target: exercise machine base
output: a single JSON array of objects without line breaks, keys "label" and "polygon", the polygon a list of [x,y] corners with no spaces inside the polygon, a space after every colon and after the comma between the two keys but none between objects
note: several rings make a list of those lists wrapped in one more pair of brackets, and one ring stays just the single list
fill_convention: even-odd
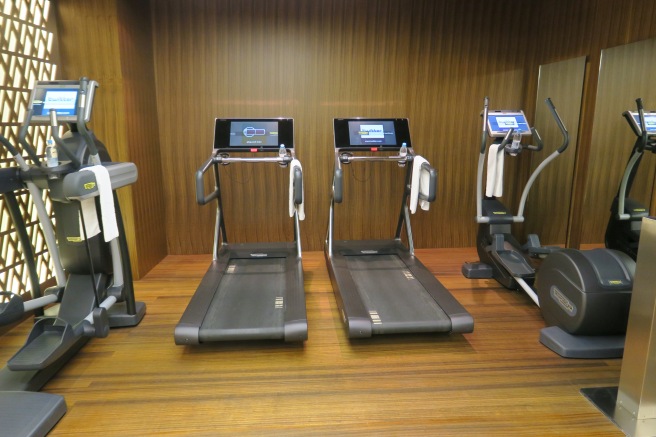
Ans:
[{"label": "exercise machine base", "polygon": [[15,437],[32,436],[45,436],[57,423],[68,410],[64,399],[61,395],[33,392],[0,392],[0,423],[2,423],[2,435]]},{"label": "exercise machine base", "polygon": [[492,267],[487,264],[479,262],[467,262],[462,265],[461,271],[463,276],[469,279],[489,279],[493,278],[493,271]]},{"label": "exercise machine base", "polygon": [[581,358],[600,359],[619,358],[623,357],[625,339],[625,335],[599,336],[576,336],[568,333],[557,326],[551,326],[540,330],[540,342],[548,348],[564,358]]}]

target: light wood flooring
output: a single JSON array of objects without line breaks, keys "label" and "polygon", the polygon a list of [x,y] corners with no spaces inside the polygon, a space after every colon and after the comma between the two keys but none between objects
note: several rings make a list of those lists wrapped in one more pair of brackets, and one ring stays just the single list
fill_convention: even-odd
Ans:
[{"label": "light wood flooring", "polygon": [[[418,257],[475,317],[475,332],[463,335],[405,335],[349,341],[341,325],[322,252],[304,253],[304,266],[310,340],[301,345],[273,342],[229,343],[188,347],[175,346],[172,331],[210,263],[210,256],[169,256],[135,285],[138,299],[147,302],[147,314],[140,326],[112,331],[107,339],[94,339],[46,386],[45,391],[65,395],[69,410],[50,435],[55,436],[95,435],[106,436],[184,435],[330,435],[535,436],[616,436],[623,435],[578,392],[583,387],[612,386],[618,383],[621,360],[567,360],[556,355],[538,343],[538,332],[544,325],[538,309],[526,295],[501,289],[494,281],[465,279],[460,273],[461,263],[476,258],[474,249],[417,249]],[[27,321],[0,338],[0,358],[5,362],[23,341],[31,323]]]}]

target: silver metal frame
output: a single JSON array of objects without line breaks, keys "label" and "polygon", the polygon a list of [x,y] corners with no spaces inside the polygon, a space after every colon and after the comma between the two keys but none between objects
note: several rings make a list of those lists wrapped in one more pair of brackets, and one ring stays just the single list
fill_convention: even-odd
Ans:
[{"label": "silver metal frame", "polygon": [[414,256],[414,248],[409,210],[407,203],[407,199],[409,195],[408,187],[410,182],[412,171],[412,165],[405,165],[408,163],[413,163],[415,155],[413,148],[409,147],[406,153],[401,152],[397,155],[379,156],[352,156],[353,151],[345,152],[339,148],[335,148],[335,168],[333,174],[333,180],[331,200],[329,211],[329,218],[326,242],[329,256],[332,257],[333,251],[334,231],[335,176],[342,168],[342,164],[349,164],[353,162],[373,161],[382,162],[397,162],[399,165],[407,167],[400,213],[395,234],[394,239],[401,241],[401,233],[404,223],[408,240],[408,249],[411,255]]},{"label": "silver metal frame", "polygon": [[650,267],[656,255],[656,219],[643,218],[640,245],[637,261],[626,339],[619,384],[618,388],[585,388],[580,392],[625,433],[631,436],[656,436],[656,289],[652,286],[656,281],[656,270]]}]

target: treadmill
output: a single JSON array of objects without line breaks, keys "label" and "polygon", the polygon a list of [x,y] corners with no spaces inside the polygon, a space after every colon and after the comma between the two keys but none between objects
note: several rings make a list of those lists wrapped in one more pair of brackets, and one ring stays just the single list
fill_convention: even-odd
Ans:
[{"label": "treadmill", "polygon": [[[422,161],[417,169],[419,180],[424,179],[428,189],[419,191],[418,201],[431,202],[435,199],[436,171],[413,151],[407,119],[334,119],[335,164],[325,256],[338,307],[350,338],[363,338],[381,334],[436,333],[468,333],[473,331],[473,318],[466,310],[415,256],[410,220],[412,186],[415,161]],[[334,205],[343,201],[343,175],[342,166],[362,161],[395,162],[406,171],[401,210],[394,238],[389,240],[334,240]],[[405,225],[407,246],[402,242],[401,233]]]},{"label": "treadmill", "polygon": [[[216,119],[213,150],[210,157],[196,173],[196,199],[201,206],[216,200],[217,209],[212,262],[174,331],[175,344],[187,345],[222,341],[271,339],[290,341],[303,341],[307,339],[307,321],[303,280],[299,220],[304,219],[302,170],[299,162],[295,157],[293,120],[286,118],[267,119]],[[274,164],[290,169],[290,215],[294,221],[294,240],[290,242],[248,243],[228,243],[223,214],[219,169],[226,165],[243,163]],[[204,189],[204,174],[213,168],[215,183],[215,190],[207,196]],[[234,152],[246,152],[249,156],[230,156]]]}]

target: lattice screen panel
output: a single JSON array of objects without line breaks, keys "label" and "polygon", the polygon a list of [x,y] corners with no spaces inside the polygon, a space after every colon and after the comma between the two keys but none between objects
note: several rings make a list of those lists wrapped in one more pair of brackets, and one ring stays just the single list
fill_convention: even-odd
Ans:
[{"label": "lattice screen panel", "polygon": [[[9,139],[12,144],[17,145],[17,139],[20,123],[24,119],[30,96],[30,90],[36,81],[54,79],[56,74],[56,65],[50,60],[55,36],[46,27],[49,14],[50,2],[46,0],[0,0],[0,133]],[[23,251],[3,198],[0,195],[0,289],[22,294],[30,291],[29,273],[24,261]],[[17,193],[17,198],[37,260],[37,270],[42,283],[52,276],[51,261],[37,217],[34,205],[26,189]],[[36,147],[38,155],[44,155],[46,140],[50,136],[49,128],[31,128],[26,141]],[[0,167],[11,167],[17,164],[3,147],[0,151]],[[46,195],[45,199],[47,210],[51,211],[50,202]]]}]

